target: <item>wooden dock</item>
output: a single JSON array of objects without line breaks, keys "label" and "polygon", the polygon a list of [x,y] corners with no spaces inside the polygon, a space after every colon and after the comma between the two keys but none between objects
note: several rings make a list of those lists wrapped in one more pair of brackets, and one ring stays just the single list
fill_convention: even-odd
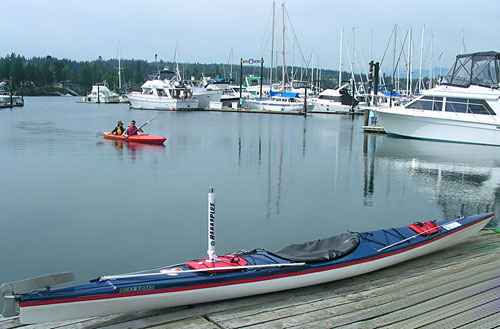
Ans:
[{"label": "wooden dock", "polygon": [[0,329],[21,327],[25,329],[56,328],[210,328],[222,329],[231,328],[439,328],[500,328],[500,234],[493,231],[482,231],[480,234],[457,246],[385,269],[353,278],[305,288],[270,294],[191,306],[81,320],[22,326],[17,319],[0,319]]},{"label": "wooden dock", "polygon": [[362,128],[364,132],[375,133],[379,133],[384,134],[386,133],[383,127],[378,125],[370,125],[366,126],[362,126]]}]

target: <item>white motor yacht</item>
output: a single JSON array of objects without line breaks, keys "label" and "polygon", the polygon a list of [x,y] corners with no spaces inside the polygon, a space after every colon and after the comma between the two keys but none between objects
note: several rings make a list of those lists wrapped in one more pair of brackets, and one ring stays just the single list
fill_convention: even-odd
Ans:
[{"label": "white motor yacht", "polygon": [[98,83],[92,87],[91,93],[83,98],[83,102],[92,103],[119,103],[119,96],[116,92],[112,91],[103,83]]},{"label": "white motor yacht", "polygon": [[175,75],[169,80],[165,80],[165,82],[180,87],[184,87],[188,88],[193,99],[198,100],[197,108],[204,109],[208,109],[211,102],[220,102],[222,95],[222,90],[216,89],[210,89],[206,88],[203,84],[198,81],[190,80],[192,81],[187,81],[182,79],[179,69],[177,68],[175,72],[169,72]]},{"label": "white motor yacht", "polygon": [[220,102],[224,91],[217,89],[210,89],[200,86],[190,85],[188,87],[192,94],[193,99],[198,100],[198,108],[205,109],[209,108],[211,102]]},{"label": "white motor yacht", "polygon": [[490,51],[458,55],[454,64],[444,77],[440,85],[424,92],[421,96],[405,105],[388,108],[379,107],[374,109],[379,122],[388,134],[398,135],[415,138],[433,140],[467,143],[493,145],[500,146],[500,99],[499,80],[500,53]]},{"label": "white motor yacht", "polygon": [[138,109],[171,110],[190,110],[198,108],[198,100],[193,98],[193,95],[190,89],[183,85],[175,84],[168,80],[153,79],[145,82],[141,87],[141,92],[132,92],[127,95],[130,102],[130,107]]},{"label": "white motor yacht", "polygon": [[336,89],[327,89],[323,91],[319,94],[317,98],[312,98],[311,102],[314,106],[312,110],[313,113],[350,113],[359,111],[357,98],[352,97],[346,89],[351,85],[347,83]]},{"label": "white motor yacht", "polygon": [[220,90],[222,93],[220,100],[224,106],[232,106],[232,103],[239,102],[240,97],[239,96],[239,91],[235,91],[233,87],[232,89],[229,84],[233,81],[233,79],[219,78],[212,79],[211,77],[204,79],[205,88],[208,90]]},{"label": "white motor yacht", "polygon": [[[268,99],[249,99],[245,100],[245,104],[249,109],[256,110],[268,111],[277,112],[304,112],[304,99],[300,98],[297,92],[285,92],[277,91],[279,92],[270,91],[271,97]],[[310,112],[313,108],[313,104],[307,101],[307,107],[306,112]]]},{"label": "white motor yacht", "polygon": [[305,96],[306,90],[307,92],[307,97],[312,99],[316,94],[314,90],[312,88],[309,82],[305,81],[293,80],[288,84],[289,86],[289,91],[293,92],[297,92],[299,93],[299,97],[304,98]]}]

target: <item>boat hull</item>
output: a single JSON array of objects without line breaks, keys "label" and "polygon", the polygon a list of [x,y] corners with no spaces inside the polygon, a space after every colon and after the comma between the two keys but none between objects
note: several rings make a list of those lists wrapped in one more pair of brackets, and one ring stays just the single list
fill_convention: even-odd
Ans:
[{"label": "boat hull", "polygon": [[310,102],[312,102],[314,106],[311,111],[313,113],[330,113],[339,114],[358,113],[362,113],[362,110],[356,105],[353,110],[352,106],[347,105],[343,105],[338,102],[327,102],[329,101],[324,102],[318,99],[314,99]]},{"label": "boat hull", "polygon": [[198,99],[177,99],[165,97],[158,97],[136,94],[127,94],[131,107],[137,109],[160,110],[172,111],[191,110],[198,108]]},{"label": "boat hull", "polygon": [[155,136],[147,134],[136,135],[132,135],[127,137],[122,135],[116,135],[109,133],[111,132],[106,132],[104,133],[104,137],[105,139],[116,140],[125,142],[142,143],[151,144],[155,144],[160,145],[164,143],[166,139],[165,137]]},{"label": "boat hull", "polygon": [[[290,103],[278,102],[270,100],[257,100],[253,99],[251,100],[246,100],[245,103],[248,108],[252,110],[256,110],[274,112],[288,112],[299,113],[304,111],[304,104],[299,102],[300,103]],[[307,112],[310,112],[313,108],[313,104],[308,102],[307,107]]]},{"label": "boat hull", "polygon": [[[166,272],[144,272],[149,283],[137,286],[142,277],[133,276],[136,286],[119,288],[120,281],[126,278],[109,278],[99,283],[110,288],[111,293],[76,297],[64,297],[35,301],[26,300],[19,303],[21,323],[29,323],[108,315],[119,313],[140,311],[214,301],[292,289],[339,280],[367,273],[450,247],[462,242],[482,229],[494,215],[490,213],[471,217],[441,222],[442,232],[428,236],[411,235],[409,229],[405,228],[398,229],[406,239],[390,244],[383,248],[367,239],[362,238],[364,233],[360,234],[360,244],[354,252],[337,260],[329,261],[323,264],[294,264],[300,266],[294,267],[278,266],[263,271],[253,270],[218,273],[201,275],[188,273],[179,268],[171,268]],[[175,284],[154,290],[151,275],[164,275],[164,280],[175,280],[183,275],[190,276],[193,284]],[[389,230],[372,231],[372,237],[382,236],[396,229]]]},{"label": "boat hull", "polygon": [[93,103],[97,104],[100,103],[107,104],[116,103],[120,103],[120,100],[118,95],[116,96],[102,96],[98,98],[95,96],[89,96],[83,97],[82,102],[85,103]]},{"label": "boat hull", "polygon": [[442,113],[430,113],[436,111],[407,110],[403,108],[379,108],[374,110],[378,120],[388,134],[421,139],[465,143],[500,146],[500,122],[490,121],[471,121],[466,118],[472,114]]},{"label": "boat hull", "polygon": [[211,102],[217,102],[221,101],[222,91],[218,90],[200,90],[194,89],[193,92],[193,98],[198,100],[198,104],[197,107],[203,109],[208,109],[210,105]]},{"label": "boat hull", "polygon": [[10,95],[5,94],[5,95],[0,94],[0,108],[4,107],[17,106],[23,106],[24,104],[23,98],[21,96],[15,95],[12,96],[12,106],[10,100]]}]

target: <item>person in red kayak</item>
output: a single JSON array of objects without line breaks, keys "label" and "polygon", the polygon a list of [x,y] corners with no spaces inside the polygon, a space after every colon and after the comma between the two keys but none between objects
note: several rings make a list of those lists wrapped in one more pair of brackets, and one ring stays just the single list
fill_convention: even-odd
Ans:
[{"label": "person in red kayak", "polygon": [[138,132],[143,132],[143,131],[140,127],[136,127],[135,122],[136,124],[135,120],[132,120],[130,125],[128,127],[123,134],[124,135],[126,136],[137,135]]},{"label": "person in red kayak", "polygon": [[112,132],[113,135],[121,135],[125,132],[125,128],[123,127],[123,123],[122,121],[118,121],[117,125]]}]

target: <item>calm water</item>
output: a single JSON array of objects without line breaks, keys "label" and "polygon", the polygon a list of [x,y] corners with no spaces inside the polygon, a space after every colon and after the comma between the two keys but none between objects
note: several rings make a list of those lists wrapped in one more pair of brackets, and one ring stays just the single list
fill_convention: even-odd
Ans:
[{"label": "calm water", "polygon": [[[288,244],[341,233],[347,230],[358,231],[405,225],[416,220],[439,219],[488,211],[498,211],[500,196],[500,148],[470,145],[430,142],[362,134],[362,117],[325,115],[295,116],[202,112],[163,112],[144,129],[149,133],[168,137],[165,146],[132,146],[102,139],[96,133],[111,130],[118,119],[127,122],[134,118],[139,125],[155,116],[157,112],[130,110],[126,104],[109,105],[79,104],[71,97],[26,98],[24,108],[0,110],[0,244],[0,283],[34,276],[64,271],[74,271],[79,282],[98,276],[150,268],[206,256],[207,194],[209,186],[216,187],[217,253],[260,247],[273,250]],[[497,218],[490,226],[499,226]]]}]

